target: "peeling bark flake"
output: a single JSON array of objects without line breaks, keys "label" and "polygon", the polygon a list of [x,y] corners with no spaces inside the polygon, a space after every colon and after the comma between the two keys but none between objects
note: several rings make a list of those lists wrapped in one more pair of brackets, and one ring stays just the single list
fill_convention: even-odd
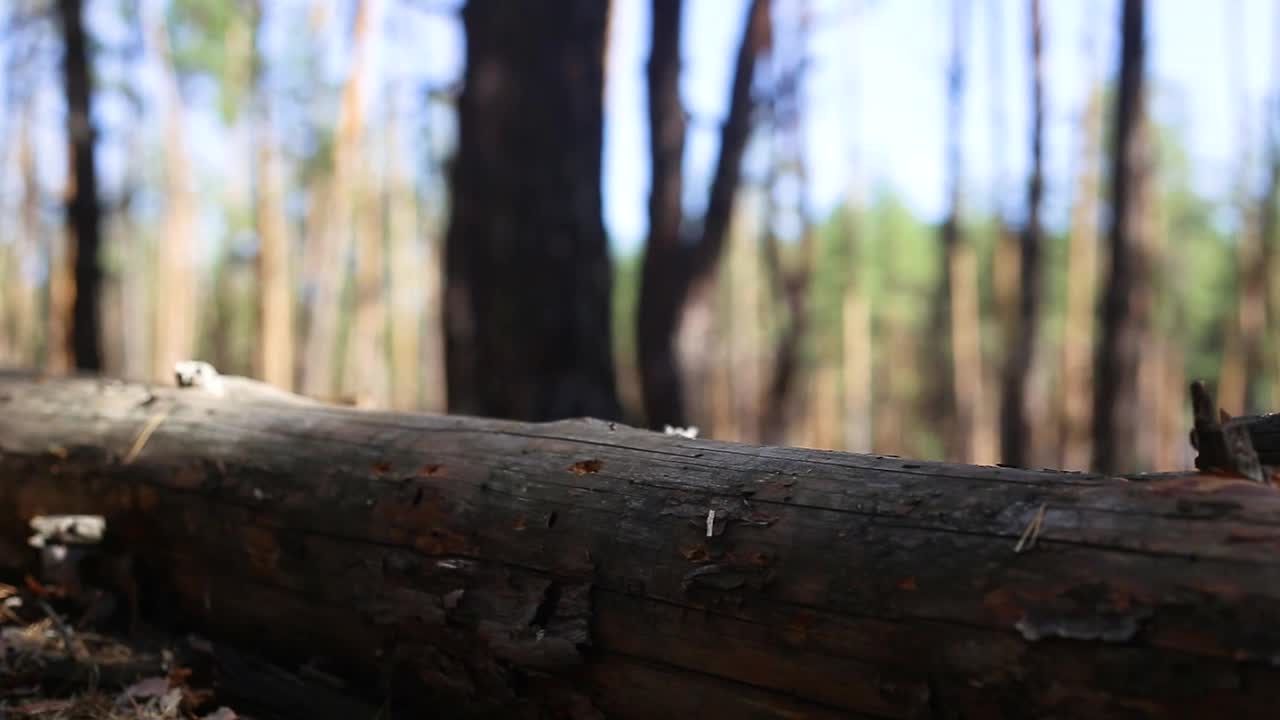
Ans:
[{"label": "peeling bark flake", "polygon": [[1147,608],[1128,613],[1102,613],[1084,617],[1053,616],[1033,611],[1025,613],[1021,619],[1015,623],[1015,628],[1030,643],[1053,637],[1077,640],[1099,640],[1110,643],[1123,643],[1132,641],[1151,614]]}]

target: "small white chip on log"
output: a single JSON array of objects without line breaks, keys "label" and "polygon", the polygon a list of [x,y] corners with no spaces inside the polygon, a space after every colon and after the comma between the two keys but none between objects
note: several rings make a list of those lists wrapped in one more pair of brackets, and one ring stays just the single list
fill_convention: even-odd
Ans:
[{"label": "small white chip on log", "polygon": [[664,428],[664,434],[678,436],[690,439],[696,439],[700,430],[695,426],[684,428],[667,425]]},{"label": "small white chip on log", "polygon": [[29,524],[34,535],[29,539],[29,544],[33,547],[39,548],[51,543],[64,544],[96,544],[102,541],[106,525],[105,520],[102,516],[90,515],[48,515],[32,517]]},{"label": "small white chip on log", "polygon": [[178,387],[192,387],[200,389],[217,396],[222,396],[226,393],[225,385],[220,374],[211,364],[201,361],[189,360],[176,363],[174,368],[175,380]]}]

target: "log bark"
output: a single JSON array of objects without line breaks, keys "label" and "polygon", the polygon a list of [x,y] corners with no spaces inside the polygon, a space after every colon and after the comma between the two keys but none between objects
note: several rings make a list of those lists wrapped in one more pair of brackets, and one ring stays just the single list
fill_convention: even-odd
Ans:
[{"label": "log bark", "polygon": [[322,656],[326,669],[361,681],[398,713],[429,704],[436,716],[704,717],[1266,717],[1280,700],[1280,495],[1267,486],[1210,475],[1176,474],[1130,482],[1094,475],[915,462],[891,457],[760,447],[660,435],[600,421],[576,420],[539,424],[369,411],[304,402],[231,378],[223,395],[94,379],[34,380],[0,376],[0,563],[10,567],[24,557],[27,521],[38,513],[104,514],[115,545],[134,554],[143,610],[162,603],[211,636],[247,644],[283,664]]}]

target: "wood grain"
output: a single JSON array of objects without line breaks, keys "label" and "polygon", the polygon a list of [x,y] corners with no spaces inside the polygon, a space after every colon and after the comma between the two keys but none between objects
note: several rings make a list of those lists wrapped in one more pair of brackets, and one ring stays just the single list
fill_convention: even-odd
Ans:
[{"label": "wood grain", "polygon": [[[166,603],[202,630],[283,660],[319,658],[401,708],[428,707],[439,715],[599,717],[888,718],[1268,716],[1280,700],[1280,495],[1247,480],[1169,473],[1134,482],[1092,475],[920,462],[882,456],[754,446],[667,436],[588,419],[540,424],[382,412],[280,401],[268,393],[216,398],[200,392],[94,379],[35,380],[0,375],[0,565],[23,557],[26,521],[35,514],[85,512],[105,515],[116,543],[135,554],[148,603]],[[1034,547],[1016,554],[1013,549],[1042,505],[1046,508]],[[157,413],[166,413],[130,465],[123,462],[139,433]]]}]

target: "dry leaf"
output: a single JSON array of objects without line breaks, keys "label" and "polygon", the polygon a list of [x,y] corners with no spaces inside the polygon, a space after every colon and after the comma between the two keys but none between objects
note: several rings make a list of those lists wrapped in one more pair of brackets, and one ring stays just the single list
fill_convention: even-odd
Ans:
[{"label": "dry leaf", "polygon": [[154,676],[138,681],[126,688],[123,693],[124,696],[133,699],[143,699],[163,696],[169,692],[170,687],[168,677]]}]

